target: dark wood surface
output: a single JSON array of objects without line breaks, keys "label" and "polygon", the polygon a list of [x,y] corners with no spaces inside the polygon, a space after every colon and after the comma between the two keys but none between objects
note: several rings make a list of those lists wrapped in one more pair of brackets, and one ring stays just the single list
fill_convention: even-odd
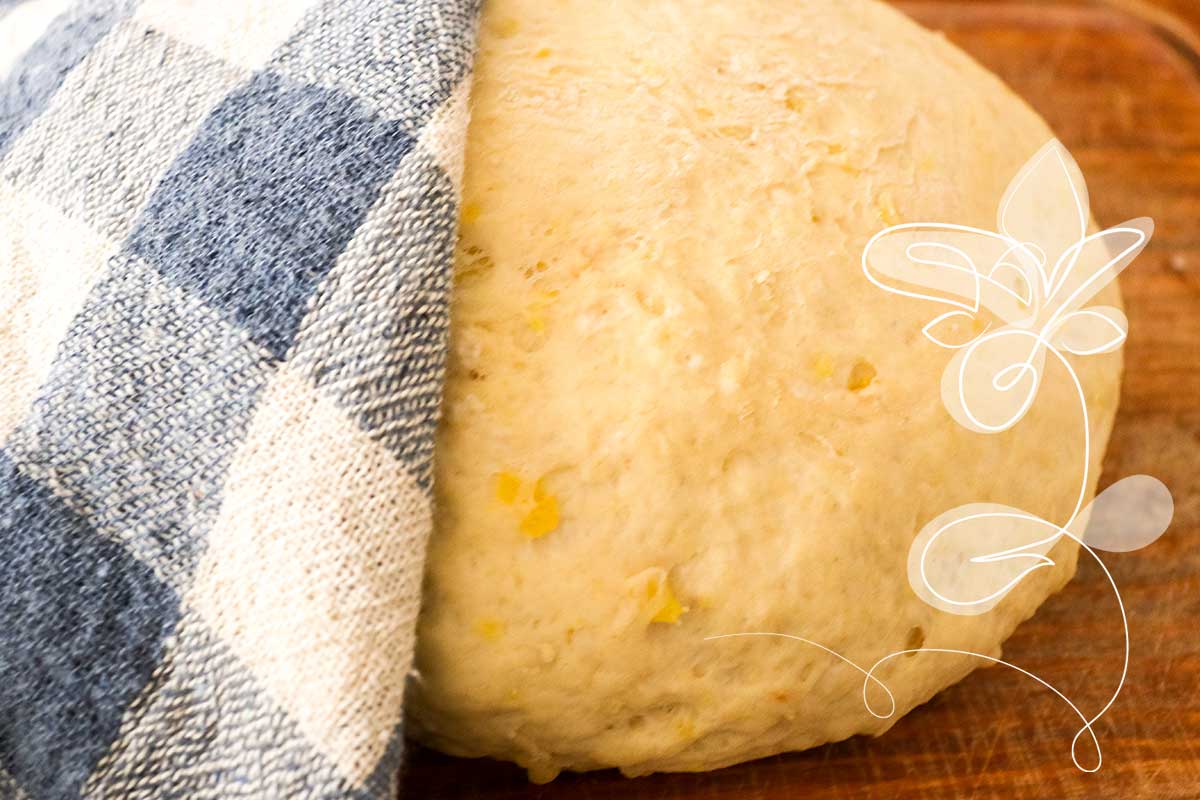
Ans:
[{"label": "dark wood surface", "polygon": [[[1107,225],[1145,214],[1155,218],[1158,230],[1150,248],[1122,278],[1131,327],[1122,405],[1105,470],[1105,480],[1145,471],[1170,485],[1176,500],[1175,522],[1165,537],[1143,552],[1106,556],[1127,604],[1133,651],[1128,681],[1120,699],[1098,728],[1104,750],[1104,768],[1091,776],[1075,770],[1068,749],[1077,724],[1067,708],[1046,690],[1007,669],[983,669],[910,714],[881,739],[862,738],[699,775],[658,775],[630,781],[612,772],[563,776],[549,786],[533,786],[510,764],[452,759],[410,744],[402,781],[404,798],[538,799],[782,800],[786,798],[1027,798],[1188,800],[1200,797],[1200,51],[1200,0],[1082,0],[934,2],[897,3],[927,26],[939,29],[1006,80],[1046,116],[1088,176],[1096,216]],[[1010,639],[1004,654],[1060,686],[1086,710],[1105,702],[1122,659],[1119,616],[1100,570],[1081,559],[1080,575]]]}]

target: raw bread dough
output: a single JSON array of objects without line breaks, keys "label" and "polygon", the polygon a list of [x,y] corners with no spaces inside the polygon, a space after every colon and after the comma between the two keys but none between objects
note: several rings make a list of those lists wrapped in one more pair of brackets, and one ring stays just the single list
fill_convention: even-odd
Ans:
[{"label": "raw bread dough", "polygon": [[[858,258],[869,235],[900,220],[948,221],[992,229],[1005,184],[1052,133],[1020,99],[950,44],[874,0],[492,0],[486,5],[474,88],[452,314],[452,354],[436,456],[436,520],[408,721],[419,737],[448,753],[511,759],[545,781],[562,769],[701,770],[889,728],[896,718],[980,665],[969,657],[928,654],[895,659],[880,674],[897,697],[896,717],[878,720],[862,706],[862,674],[813,646],[773,638],[704,640],[718,634],[771,630],[815,640],[862,665],[913,644],[999,654],[1001,642],[1074,572],[1075,552],[1063,544],[1051,553],[1061,566],[1035,573],[988,615],[960,618],[920,602],[906,581],[908,546],[923,523],[961,503],[997,501],[1060,520],[1073,507],[1080,473],[1082,419],[1067,378],[1052,366],[1033,410],[1012,432],[989,437],[959,428],[942,406],[938,386],[950,354],[923,339],[920,328],[943,309],[886,294],[864,279]],[[1114,354],[1077,360],[1093,420],[1094,481],[1117,403],[1121,358]],[[1119,303],[1113,286],[1097,302]]]}]

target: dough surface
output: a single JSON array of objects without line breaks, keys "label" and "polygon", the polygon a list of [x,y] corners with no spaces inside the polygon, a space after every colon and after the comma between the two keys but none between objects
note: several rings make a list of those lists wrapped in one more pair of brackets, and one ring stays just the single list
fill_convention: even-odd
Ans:
[{"label": "dough surface", "polygon": [[[862,665],[914,644],[999,655],[1002,641],[1075,571],[1075,552],[1061,544],[1051,554],[1060,565],[1032,575],[988,614],[968,618],[939,612],[920,601],[907,583],[908,547],[922,524],[963,502],[997,502],[1059,520],[1071,511],[1079,482],[1082,421],[1067,378],[1051,367],[1033,410],[1013,431],[989,437],[959,428],[940,403],[940,378],[951,354],[926,341],[920,328],[941,310],[879,291],[860,272],[860,252],[871,234],[898,221],[943,221],[995,229],[996,207],[1010,178],[1053,134],[1021,100],[954,47],[874,0],[489,0],[485,10],[475,79],[452,313],[451,360],[436,454],[436,517],[407,723],[421,739],[450,753],[515,760],[541,781],[564,769],[620,768],[628,774],[706,769],[886,729],[904,713],[980,665],[968,657],[926,653],[894,660],[879,673],[898,701],[895,718],[878,720],[862,707],[862,674],[814,647],[775,638],[704,639],[749,630],[778,632],[815,640]],[[1091,407],[1095,479],[1118,400],[1120,353],[1075,360]],[[1114,285],[1095,302],[1119,304]]]}]

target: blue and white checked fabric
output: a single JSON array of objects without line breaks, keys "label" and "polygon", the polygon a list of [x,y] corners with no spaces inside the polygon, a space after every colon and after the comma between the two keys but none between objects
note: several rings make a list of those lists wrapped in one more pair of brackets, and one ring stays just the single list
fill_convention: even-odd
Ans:
[{"label": "blue and white checked fabric", "polygon": [[440,397],[469,74],[479,0],[88,0],[0,1],[0,798],[385,798],[396,794],[403,685],[411,660],[430,505],[432,438]]}]

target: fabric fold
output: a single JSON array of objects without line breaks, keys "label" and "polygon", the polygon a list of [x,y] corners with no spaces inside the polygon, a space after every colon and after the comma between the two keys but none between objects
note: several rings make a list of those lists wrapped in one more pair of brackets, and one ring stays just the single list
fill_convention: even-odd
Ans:
[{"label": "fabric fold", "polygon": [[0,60],[0,544],[0,798],[394,797],[401,755],[403,686],[411,664],[430,509],[431,463],[445,356],[449,291],[478,0],[251,0],[233,5],[144,0],[32,1],[0,4],[0,43],[31,45]]}]

